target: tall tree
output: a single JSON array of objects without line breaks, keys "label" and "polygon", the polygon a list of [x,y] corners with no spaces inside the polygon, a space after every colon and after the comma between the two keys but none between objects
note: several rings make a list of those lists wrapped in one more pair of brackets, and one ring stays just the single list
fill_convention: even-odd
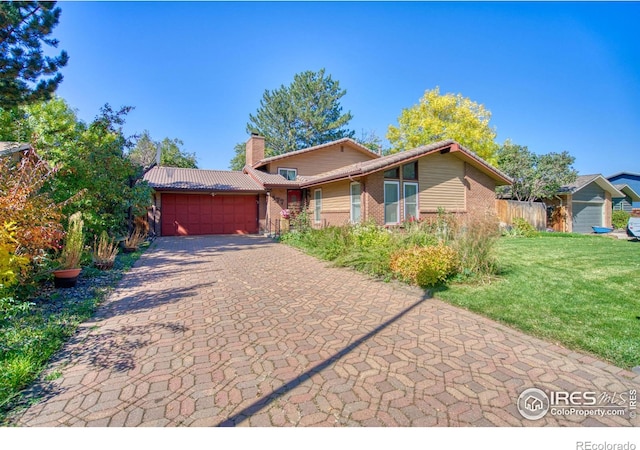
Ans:
[{"label": "tall tree", "polygon": [[246,163],[246,143],[237,143],[234,147],[234,156],[231,160],[229,164],[229,169],[238,171],[242,170]]},{"label": "tall tree", "polygon": [[439,86],[434,89],[426,91],[419,103],[410,108],[404,109],[398,119],[398,126],[389,126],[387,137],[392,146],[392,153],[413,149],[419,146],[447,139],[453,139],[470,149],[489,162],[495,163],[494,155],[499,146],[495,142],[496,132],[489,124],[491,113],[483,106],[459,94],[440,94]]},{"label": "tall tree", "polygon": [[59,45],[58,40],[48,37],[59,21],[61,10],[55,6],[56,2],[34,1],[11,1],[0,3],[0,109],[10,109],[20,105],[33,103],[50,98],[62,80],[62,75],[57,71],[68,63],[68,55],[64,50],[57,56],[44,56],[42,44],[55,48]]},{"label": "tall tree", "polygon": [[355,132],[345,128],[352,117],[350,111],[343,114],[340,100],[346,93],[331,76],[325,74],[325,68],[317,72],[307,71],[295,75],[292,83],[288,86],[281,85],[281,87],[272,91],[265,90],[258,109],[255,115],[250,115],[246,128],[248,133],[257,133],[265,137],[266,146],[265,154],[271,156],[289,152],[346,137],[353,137]]},{"label": "tall tree", "polygon": [[498,166],[514,180],[511,187],[501,188],[500,193],[510,193],[511,197],[520,201],[531,201],[551,198],[557,194],[561,186],[571,183],[577,178],[577,171],[571,166],[576,159],[566,151],[559,153],[551,153],[539,155],[530,152],[526,146],[519,145],[506,141],[500,148],[496,154]]},{"label": "tall tree", "polygon": [[142,169],[125,156],[132,145],[132,139],[124,134],[122,127],[131,107],[114,110],[108,104],[101,108],[99,115],[89,124],[79,120],[71,107],[63,99],[55,98],[49,101],[0,112],[0,140],[32,142],[38,150],[38,155],[52,167],[56,167],[55,175],[48,180],[45,188],[56,203],[64,202],[63,212],[66,216],[80,209],[83,213],[88,232],[99,234],[103,229],[113,233],[121,233],[126,230],[129,211],[135,215],[143,213],[150,202],[150,189],[146,183],[138,182],[142,175]]},{"label": "tall tree", "polygon": [[159,142],[152,139],[148,130],[145,130],[142,135],[138,138],[136,145],[129,154],[129,157],[133,162],[146,169],[152,166],[156,161],[158,149],[161,156],[160,165],[169,167],[190,168],[197,168],[197,158],[195,153],[188,153],[181,148],[184,144],[182,140],[166,138]]}]

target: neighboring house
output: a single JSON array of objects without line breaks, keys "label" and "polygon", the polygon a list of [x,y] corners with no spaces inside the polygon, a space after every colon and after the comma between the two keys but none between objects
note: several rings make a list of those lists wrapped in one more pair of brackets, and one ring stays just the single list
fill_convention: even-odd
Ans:
[{"label": "neighboring house", "polygon": [[[630,188],[638,195],[640,195],[640,173],[621,172],[607,177],[608,181],[615,185],[626,185]],[[640,198],[637,198],[632,201],[632,208],[636,209],[640,209]]]},{"label": "neighboring house", "polygon": [[30,144],[25,143],[9,142],[2,141],[0,144],[0,157],[11,157],[16,163],[20,161],[23,156],[29,156],[35,158],[39,160],[39,157],[35,153],[33,149]]},{"label": "neighboring house", "polygon": [[620,210],[630,213],[632,213],[634,203],[637,204],[640,202],[640,194],[639,194],[627,184],[614,184],[614,187],[620,191],[625,197],[615,197],[612,199],[613,205],[613,211]]},{"label": "neighboring house", "polygon": [[562,214],[552,214],[552,226],[557,231],[581,233],[589,233],[593,232],[592,226],[605,227],[611,227],[612,198],[625,196],[600,174],[578,176],[575,182],[562,187],[556,197],[547,202],[556,208]]},{"label": "neighboring house", "polygon": [[216,171],[154,167],[144,177],[155,190],[154,222],[158,235],[273,232],[277,230],[283,208],[296,212],[307,206],[314,227],[371,221],[383,225],[396,225],[406,220],[436,214],[439,208],[461,214],[476,214],[495,213],[495,186],[510,184],[510,178],[452,139],[383,157],[348,138],[281,155],[266,158],[264,137],[252,135],[247,144],[246,165],[242,172]]}]

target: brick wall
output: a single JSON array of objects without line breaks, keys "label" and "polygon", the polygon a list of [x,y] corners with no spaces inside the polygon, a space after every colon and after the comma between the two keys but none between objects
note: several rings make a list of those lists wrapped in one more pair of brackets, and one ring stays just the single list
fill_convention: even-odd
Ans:
[{"label": "brick wall", "polygon": [[273,233],[275,230],[276,224],[281,218],[280,212],[284,209],[286,209],[287,195],[287,188],[275,188],[270,191],[270,195],[267,198],[266,214],[265,223],[265,227]]},{"label": "brick wall", "polygon": [[383,172],[381,171],[369,175],[362,180],[364,185],[363,192],[362,213],[363,221],[373,220],[379,224],[384,224],[384,183]]},{"label": "brick wall", "polygon": [[496,186],[495,181],[485,174],[469,164],[465,163],[465,175],[466,197],[466,210],[469,215],[484,215],[488,213],[492,214],[496,214],[495,205],[495,188]]}]

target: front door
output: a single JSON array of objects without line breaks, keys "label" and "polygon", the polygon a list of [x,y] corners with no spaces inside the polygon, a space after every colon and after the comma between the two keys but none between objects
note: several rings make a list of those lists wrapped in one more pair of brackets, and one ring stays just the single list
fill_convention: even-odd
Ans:
[{"label": "front door", "polygon": [[288,190],[287,195],[287,207],[291,212],[295,214],[300,212],[302,208],[302,190]]}]

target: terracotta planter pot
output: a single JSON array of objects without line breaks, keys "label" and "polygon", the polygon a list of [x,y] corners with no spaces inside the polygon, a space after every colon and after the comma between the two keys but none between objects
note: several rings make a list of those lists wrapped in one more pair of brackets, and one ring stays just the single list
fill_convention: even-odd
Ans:
[{"label": "terracotta planter pot", "polygon": [[57,270],[53,272],[54,276],[54,284],[56,288],[71,288],[75,286],[78,278],[82,268],[77,268],[75,269],[67,269]]}]

